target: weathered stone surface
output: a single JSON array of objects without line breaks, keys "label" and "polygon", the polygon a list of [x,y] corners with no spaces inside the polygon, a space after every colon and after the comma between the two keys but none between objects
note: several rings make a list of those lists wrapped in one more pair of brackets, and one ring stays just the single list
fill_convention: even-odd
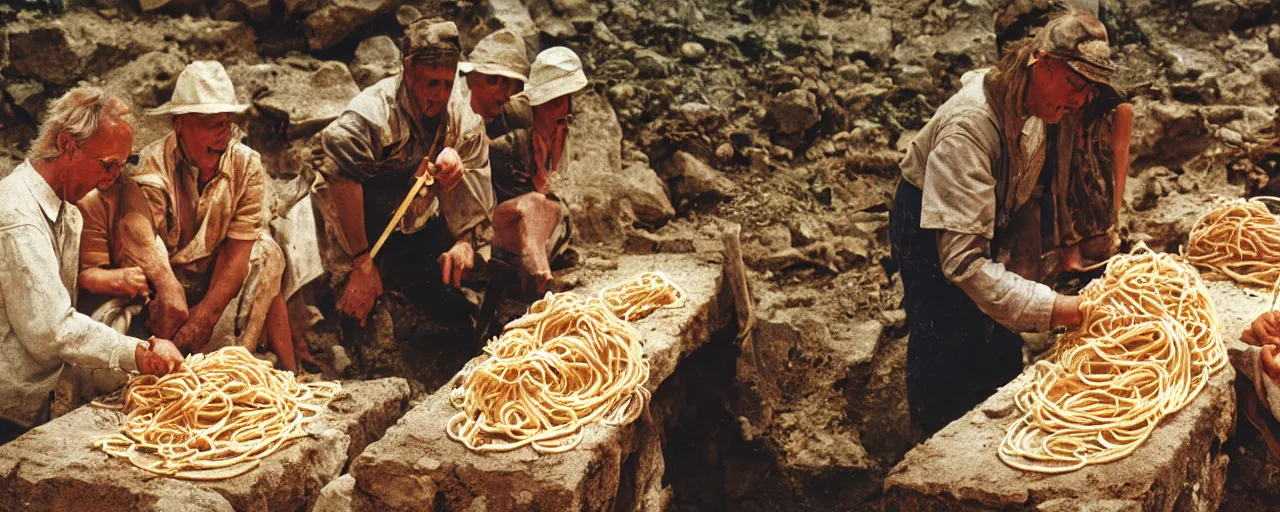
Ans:
[{"label": "weathered stone surface", "polygon": [[10,24],[6,29],[10,44],[11,66],[20,75],[63,86],[72,86],[80,79],[103,73],[147,53],[161,51],[183,55],[190,60],[203,59],[221,60],[225,63],[256,54],[255,34],[244,24],[193,18],[164,19],[163,23],[130,25],[128,30],[121,30],[117,21],[105,19],[93,11],[73,11],[56,18],[42,18]]},{"label": "weathered stone surface", "polygon": [[1190,18],[1199,28],[1212,33],[1223,32],[1229,29],[1240,16],[1240,8],[1234,0],[1197,0],[1192,4]]},{"label": "weathered stone surface", "polygon": [[[1149,439],[1132,454],[1120,460],[1059,475],[1029,473],[1010,468],[1000,461],[996,452],[1010,422],[1016,419],[1017,410],[1011,399],[1028,374],[1001,388],[994,396],[907,454],[885,481],[885,510],[906,510],[1132,510],[1130,503],[1139,504],[1139,510],[1216,511],[1225,485],[1227,458],[1219,449],[1234,429],[1235,413],[1234,371],[1230,365],[1210,378],[1210,383],[1188,407],[1164,419]],[[1268,308],[1270,299],[1227,283],[1208,283],[1209,295],[1217,311],[1224,340],[1234,340],[1257,315]]]},{"label": "weathered stone surface", "polygon": [[333,0],[332,2],[307,16],[303,23],[303,30],[311,50],[319,50],[329,48],[345,39],[362,26],[372,21],[379,16],[390,12],[402,4],[404,0]]},{"label": "weathered stone surface", "polygon": [[291,132],[305,134],[317,131],[339,116],[349,103],[360,91],[345,64],[334,61],[326,61],[317,70],[301,79],[282,80],[265,96],[255,100],[254,104],[267,111],[287,118]]},{"label": "weathered stone surface", "polygon": [[146,111],[156,107],[168,100],[179,76],[188,63],[183,58],[173,53],[163,52],[149,52],[130,62],[114,69],[102,76],[103,87],[107,92],[127,99],[135,110],[133,121],[135,132],[135,145],[140,147],[166,136],[172,129],[170,116],[146,116]]},{"label": "weathered stone surface", "polygon": [[575,242],[583,244],[603,243],[607,246],[620,247],[633,221],[659,223],[672,217],[675,212],[662,181],[649,166],[643,155],[632,154],[632,161],[624,163],[622,157],[622,131],[612,107],[605,98],[594,92],[582,92],[574,100],[575,113],[570,124],[562,170],[552,174],[550,189],[567,204],[574,227]]},{"label": "weathered stone surface", "polygon": [[685,200],[696,201],[700,199],[705,199],[712,202],[732,198],[739,192],[738,186],[731,180],[698,158],[683,151],[677,151],[669,162],[666,174],[676,181],[674,193],[677,200]]},{"label": "weathered stone surface", "polygon": [[44,114],[46,99],[43,94],[46,88],[38,81],[12,81],[4,86],[4,90],[17,106],[27,113],[32,119],[39,120]]},{"label": "weathered stone surface", "polygon": [[92,503],[95,511],[186,510],[297,510],[305,508],[321,487],[338,476],[350,457],[378,438],[407,408],[409,386],[403,379],[391,378],[382,380],[344,382],[343,394],[333,401],[326,417],[307,428],[311,436],[300,439],[264,460],[259,468],[229,480],[195,483],[154,476],[91,447],[94,440],[117,431],[122,418],[120,413],[85,406],[53,421],[0,448],[0,504],[16,504],[20,510],[76,510]]},{"label": "weathered stone surface", "polygon": [[[538,455],[528,446],[512,452],[476,454],[447,437],[443,427],[457,411],[450,405],[448,385],[427,397],[375,443],[353,461],[350,471],[356,480],[358,490],[394,510],[429,510],[435,507],[446,510],[613,510],[616,495],[644,496],[661,481],[661,462],[633,475],[622,469],[633,453],[660,453],[658,438],[644,419],[620,429],[596,424],[586,426],[582,444],[564,454]],[[720,266],[703,259],[704,255],[622,256],[615,270],[580,270],[565,277],[591,283],[585,294],[609,283],[630,278],[644,270],[661,269],[685,289],[689,301],[682,309],[662,310],[634,325],[646,339],[645,350],[652,365],[648,388],[657,391],[682,358],[709,340],[712,331],[728,323],[729,303],[721,294]]]},{"label": "weathered stone surface", "polygon": [[387,77],[399,72],[402,64],[401,53],[395,42],[389,36],[377,36],[362,41],[355,51],[354,58],[350,66],[352,75],[360,88],[366,88]]},{"label": "weathered stone surface", "polygon": [[844,53],[858,58],[867,57],[882,62],[888,59],[893,49],[893,36],[891,25],[888,20],[856,12],[842,18],[818,17],[820,33],[831,35],[834,46]]},{"label": "weathered stone surface", "polygon": [[780,133],[792,135],[803,133],[819,121],[821,117],[814,94],[808,90],[794,89],[775,98],[770,104],[769,113],[775,122]]},{"label": "weathered stone surface", "polygon": [[503,28],[512,30],[527,39],[536,36],[538,32],[537,27],[530,14],[529,10],[522,0],[490,0],[489,3],[493,17],[501,23]]},{"label": "weathered stone surface", "polygon": [[555,38],[567,38],[582,35],[587,35],[592,33],[598,18],[594,8],[588,0],[530,0],[526,2],[529,14],[542,32]]}]

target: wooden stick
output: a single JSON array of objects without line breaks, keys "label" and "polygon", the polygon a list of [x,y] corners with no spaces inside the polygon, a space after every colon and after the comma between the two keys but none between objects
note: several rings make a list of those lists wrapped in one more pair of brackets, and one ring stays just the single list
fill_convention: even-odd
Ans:
[{"label": "wooden stick", "polygon": [[761,374],[762,369],[752,334],[755,322],[754,302],[750,294],[745,265],[742,256],[740,240],[741,226],[736,224],[723,233],[721,237],[724,248],[724,272],[732,295],[737,316],[739,332],[737,340],[743,352],[748,354],[757,374]]},{"label": "wooden stick", "polygon": [[393,231],[395,227],[405,214],[408,208],[423,186],[434,183],[433,175],[435,170],[435,165],[428,161],[426,170],[418,177],[370,252],[370,259],[376,256],[382,246]]}]

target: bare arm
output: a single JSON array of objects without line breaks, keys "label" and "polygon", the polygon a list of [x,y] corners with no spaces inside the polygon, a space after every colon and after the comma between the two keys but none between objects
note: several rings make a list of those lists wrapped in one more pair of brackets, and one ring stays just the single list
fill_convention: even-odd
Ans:
[{"label": "bare arm", "polygon": [[1113,196],[1115,212],[1119,212],[1123,204],[1124,193],[1127,179],[1131,138],[1131,132],[1134,113],[1132,104],[1122,103],[1116,108],[1112,134],[1113,162]]}]

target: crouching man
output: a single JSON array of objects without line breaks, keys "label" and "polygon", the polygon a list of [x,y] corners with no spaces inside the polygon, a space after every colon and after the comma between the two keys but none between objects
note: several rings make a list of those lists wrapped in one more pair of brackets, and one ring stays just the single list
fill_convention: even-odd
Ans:
[{"label": "crouching man", "polygon": [[76,88],[54,102],[27,161],[17,167],[12,174],[0,182],[0,443],[8,442],[33,427],[48,420],[52,391],[66,364],[161,375],[177,368],[183,358],[168,340],[152,338],[149,342],[123,335],[74,310],[82,216],[73,204],[94,189],[110,187],[118,178],[132,146],[133,130],[127,119],[129,108],[117,98],[108,98],[97,88]]}]

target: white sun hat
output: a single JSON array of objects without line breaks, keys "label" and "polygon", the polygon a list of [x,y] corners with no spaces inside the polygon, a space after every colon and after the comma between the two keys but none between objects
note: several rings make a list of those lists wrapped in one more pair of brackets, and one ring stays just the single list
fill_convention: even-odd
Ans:
[{"label": "white sun hat", "polygon": [[188,65],[179,76],[170,101],[148,112],[149,115],[174,115],[192,113],[206,114],[227,113],[241,113],[249,108],[249,104],[238,104],[233,84],[221,63],[214,61],[195,61]]},{"label": "white sun hat", "polygon": [[530,66],[523,41],[514,31],[503,29],[490,34],[477,43],[465,62],[458,62],[458,70],[464,74],[475,72],[486,75],[507,77],[527,83]]},{"label": "white sun hat", "polygon": [[588,86],[588,81],[582,69],[581,61],[577,54],[565,47],[552,47],[540,53],[532,65],[529,82],[526,84],[525,91],[531,106],[539,105],[559,97],[576,92]]}]

